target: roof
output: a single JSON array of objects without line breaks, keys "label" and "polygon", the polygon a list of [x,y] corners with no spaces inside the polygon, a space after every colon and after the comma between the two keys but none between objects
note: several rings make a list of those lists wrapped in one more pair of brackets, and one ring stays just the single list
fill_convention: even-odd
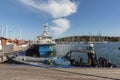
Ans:
[{"label": "roof", "polygon": [[1,37],[0,36],[0,40],[2,39],[9,40],[7,38]]},{"label": "roof", "polygon": [[41,36],[47,36],[51,37],[51,34],[48,32],[46,31],[45,30]]}]

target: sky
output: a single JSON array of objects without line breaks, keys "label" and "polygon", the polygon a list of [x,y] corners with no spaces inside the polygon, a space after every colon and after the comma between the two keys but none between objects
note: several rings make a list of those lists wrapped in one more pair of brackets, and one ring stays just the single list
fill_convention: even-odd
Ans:
[{"label": "sky", "polygon": [[44,29],[44,25],[47,21],[49,28],[49,30],[52,34],[54,38],[62,37],[67,36],[73,36],[78,35],[76,36],[89,35],[98,35],[99,33],[104,36],[120,36],[120,0],[0,0],[0,35],[3,36],[15,38],[20,38],[28,40],[35,38],[40,35],[41,35]]}]

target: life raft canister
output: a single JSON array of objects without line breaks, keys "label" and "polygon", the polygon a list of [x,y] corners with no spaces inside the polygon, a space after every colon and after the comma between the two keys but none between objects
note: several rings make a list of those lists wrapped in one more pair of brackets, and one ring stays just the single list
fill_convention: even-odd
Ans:
[{"label": "life raft canister", "polygon": [[54,65],[52,60],[50,59],[49,58],[49,63],[52,67]]}]

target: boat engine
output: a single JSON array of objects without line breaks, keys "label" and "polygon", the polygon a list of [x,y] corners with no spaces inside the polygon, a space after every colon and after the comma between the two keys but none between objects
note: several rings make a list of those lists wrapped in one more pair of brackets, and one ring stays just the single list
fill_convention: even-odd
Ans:
[{"label": "boat engine", "polygon": [[110,68],[114,67],[118,67],[116,65],[112,63],[112,61],[105,59],[107,58],[100,57],[98,60],[98,62],[101,68],[102,67],[112,67]]}]

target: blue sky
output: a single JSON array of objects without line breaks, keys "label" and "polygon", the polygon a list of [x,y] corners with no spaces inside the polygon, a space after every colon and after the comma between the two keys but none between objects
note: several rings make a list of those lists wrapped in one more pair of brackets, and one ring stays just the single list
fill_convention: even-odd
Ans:
[{"label": "blue sky", "polygon": [[98,33],[101,33],[101,35],[110,36],[120,36],[120,0],[0,0],[0,31],[3,31],[3,33],[6,25],[8,28],[7,30],[8,34],[6,34],[10,37],[14,37],[18,38],[20,34],[20,30],[21,32],[22,38],[27,39],[31,39],[39,35],[43,32],[44,28],[43,26],[46,21],[47,21],[49,25],[50,31],[54,37],[76,35],[89,35],[90,32],[93,35],[98,35]]}]

